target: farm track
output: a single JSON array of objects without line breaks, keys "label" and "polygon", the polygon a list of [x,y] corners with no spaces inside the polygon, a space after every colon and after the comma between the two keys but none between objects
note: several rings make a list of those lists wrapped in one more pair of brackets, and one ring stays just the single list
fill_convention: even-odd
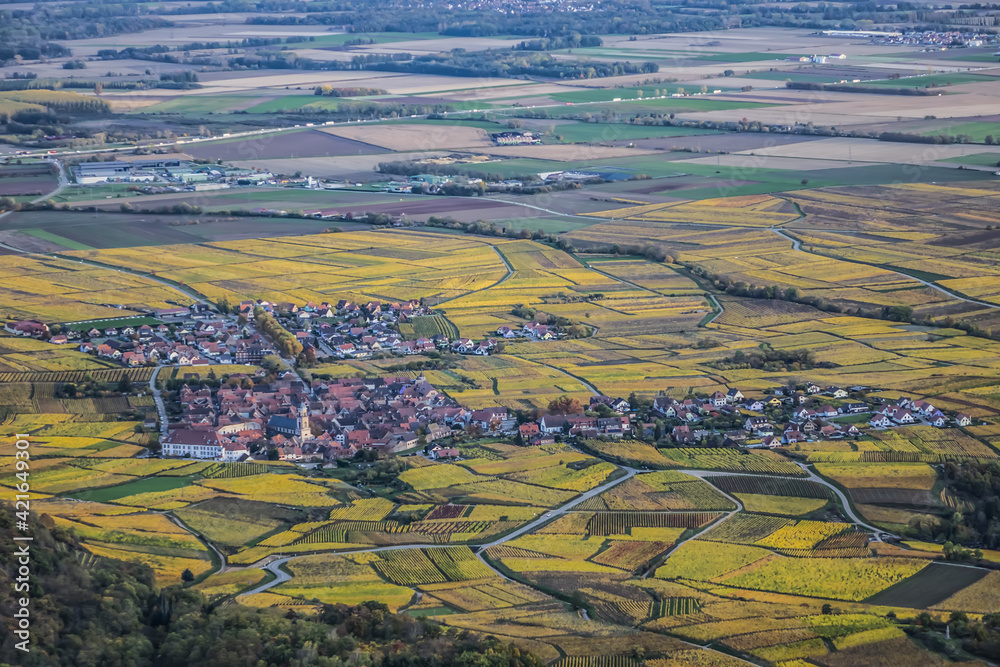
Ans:
[{"label": "farm track", "polygon": [[[905,278],[914,280],[951,298],[975,305],[995,309],[1000,309],[1000,305],[974,299],[957,292],[941,286],[935,283],[886,266],[852,260],[848,263],[861,264],[892,272]],[[838,259],[820,253],[810,252],[802,249],[802,243],[784,231],[772,226],[771,231],[791,242],[794,250],[826,259]]]},{"label": "farm track", "polygon": [[216,574],[226,572],[229,568],[225,554],[219,550],[216,546],[186,525],[177,517],[170,512],[163,512],[164,515],[173,523],[195,537],[209,548],[216,556],[219,560],[220,566],[218,570],[211,574]]},{"label": "farm track", "polygon": [[588,388],[594,396],[600,396],[601,392],[592,384],[588,381],[582,378],[557,367],[541,362],[534,360],[521,359],[524,361],[528,361],[548,368],[573,379],[579,382]]},{"label": "farm track", "polygon": [[494,251],[503,264],[507,273],[499,280],[492,284],[443,301],[434,305],[434,308],[438,308],[452,301],[497,287],[503,284],[515,274],[514,270],[507,259],[499,249],[494,244],[488,244],[490,248]]}]

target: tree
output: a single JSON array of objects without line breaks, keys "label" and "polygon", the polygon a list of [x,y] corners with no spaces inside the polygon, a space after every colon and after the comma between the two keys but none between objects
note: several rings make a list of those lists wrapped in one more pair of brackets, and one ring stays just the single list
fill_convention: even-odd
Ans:
[{"label": "tree", "polygon": [[832,606],[828,603],[827,603],[822,606],[821,611],[822,615],[828,615],[832,614]]},{"label": "tree", "polygon": [[99,82],[98,82],[94,84],[94,94],[98,96],[102,95],[103,89],[103,84]]},{"label": "tree", "polygon": [[553,415],[580,414],[584,411],[578,399],[567,396],[562,396],[548,403],[548,412]]},{"label": "tree", "polygon": [[195,577],[190,569],[185,569],[183,572],[181,577],[184,582],[190,582],[194,581]]}]

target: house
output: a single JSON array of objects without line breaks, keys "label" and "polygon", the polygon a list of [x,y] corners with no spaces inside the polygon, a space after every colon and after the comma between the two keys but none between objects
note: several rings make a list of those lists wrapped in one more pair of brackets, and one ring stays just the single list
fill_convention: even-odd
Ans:
[{"label": "house", "polygon": [[748,401],[744,404],[744,408],[749,411],[757,412],[761,411],[766,407],[763,401],[754,399]]},{"label": "house", "polygon": [[655,398],[653,404],[653,410],[665,417],[675,417],[677,414],[676,401],[668,397],[662,396]]},{"label": "house", "polygon": [[68,343],[69,340],[67,336],[63,334],[58,334],[51,337],[49,341],[50,343],[60,345]]},{"label": "house", "polygon": [[49,333],[49,327],[45,324],[39,321],[31,320],[24,321],[11,321],[6,323],[4,327],[5,331],[20,336],[41,337]]},{"label": "house", "polygon": [[710,396],[709,400],[710,404],[716,407],[720,407],[726,405],[728,401],[727,399],[727,395],[722,393],[721,391],[716,391]]},{"label": "house", "polygon": [[519,433],[523,439],[527,440],[539,434],[540,430],[538,423],[526,423],[520,425],[518,428]]},{"label": "house", "polygon": [[865,412],[868,408],[867,404],[863,403],[848,403],[843,407],[847,413],[854,414]]},{"label": "house", "polygon": [[972,418],[970,415],[962,413],[963,414],[958,414],[955,420],[958,425],[964,427],[970,426],[972,423]]},{"label": "house", "polygon": [[782,446],[781,438],[773,435],[768,435],[763,437],[761,442],[762,446],[766,447],[770,449],[774,449]]},{"label": "house", "polygon": [[730,388],[726,394],[726,399],[729,404],[735,404],[744,399],[744,395],[742,394],[740,390],[734,388]]},{"label": "house", "polygon": [[696,440],[690,426],[685,424],[683,425],[674,426],[672,433],[673,439],[679,444],[693,444]]},{"label": "house", "polygon": [[212,430],[176,429],[169,432],[167,436],[161,443],[161,449],[163,457],[177,457],[220,460],[223,458],[223,446],[217,433]]},{"label": "house", "polygon": [[885,414],[876,414],[870,421],[871,426],[875,428],[889,428],[893,425],[893,421]]},{"label": "house", "polygon": [[836,398],[848,398],[848,390],[838,387],[831,386],[827,388],[827,393]]},{"label": "house", "polygon": [[823,390],[820,386],[810,382],[806,386],[806,393],[811,395],[820,393]]},{"label": "house", "polygon": [[801,432],[797,430],[791,430],[784,432],[782,437],[786,443],[791,444],[799,442],[805,440],[805,436]]},{"label": "house", "polygon": [[947,425],[947,419],[944,414],[939,413],[931,418],[929,422],[932,425],[938,427],[943,427]]},{"label": "house", "polygon": [[915,423],[916,420],[913,415],[910,409],[904,408],[896,411],[892,419],[897,423],[902,424],[910,424]]},{"label": "house", "polygon": [[538,422],[540,432],[550,434],[563,433],[569,422],[567,416],[563,415],[544,415]]},{"label": "house", "polygon": [[815,411],[816,416],[828,419],[836,417],[839,413],[837,409],[830,405],[825,405]]},{"label": "house", "polygon": [[454,459],[460,457],[460,451],[456,448],[447,448],[439,446],[435,446],[430,449],[430,454],[431,458],[436,460],[443,459]]}]

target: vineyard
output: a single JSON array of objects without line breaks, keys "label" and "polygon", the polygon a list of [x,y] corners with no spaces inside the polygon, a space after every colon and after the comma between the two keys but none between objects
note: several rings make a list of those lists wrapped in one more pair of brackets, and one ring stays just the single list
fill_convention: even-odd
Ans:
[{"label": "vineyard", "polygon": [[721,514],[706,512],[674,513],[614,512],[599,512],[594,515],[587,524],[587,531],[592,535],[604,536],[628,534],[634,528],[699,528],[716,520]]},{"label": "vineyard", "polygon": [[731,494],[739,493],[780,496],[790,496],[807,498],[827,499],[831,497],[831,493],[827,487],[807,480],[780,479],[756,476],[721,475],[706,478],[709,482],[723,491]]},{"label": "vineyard", "polygon": [[672,471],[663,471],[637,476],[595,497],[586,500],[577,506],[579,510],[675,510],[735,510],[733,503],[717,492],[707,483],[683,473]]},{"label": "vineyard", "polygon": [[151,377],[154,369],[150,367],[140,368],[96,368],[92,370],[82,371],[21,372],[6,372],[0,373],[0,383],[84,383],[88,375],[95,380],[111,383],[116,383],[126,376],[132,383],[147,383]]},{"label": "vineyard", "polygon": [[426,338],[431,338],[436,335],[440,334],[453,341],[459,338],[460,334],[458,328],[445,317],[441,315],[432,315],[428,316],[415,317],[410,320],[409,327],[412,331],[405,331],[406,324],[401,324],[401,331],[407,339]]},{"label": "vineyard", "polygon": [[267,465],[247,462],[237,462],[235,463],[216,463],[202,470],[201,473],[202,477],[212,479],[225,479],[265,474],[269,471]]},{"label": "vineyard", "polygon": [[745,453],[730,449],[694,448],[666,450],[670,458],[677,461],[680,467],[700,469],[761,474],[774,474],[796,476],[806,476],[806,472],[792,462],[778,454],[769,451]]},{"label": "vineyard", "polygon": [[654,618],[660,618],[666,616],[680,616],[697,613],[700,610],[701,606],[696,598],[688,597],[682,597],[676,598],[672,597],[658,600],[651,604],[650,616]]}]

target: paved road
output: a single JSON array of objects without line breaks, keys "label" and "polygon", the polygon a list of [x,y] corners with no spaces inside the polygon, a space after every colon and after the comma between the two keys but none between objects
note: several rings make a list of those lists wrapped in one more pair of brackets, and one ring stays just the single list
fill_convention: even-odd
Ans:
[{"label": "paved road", "polygon": [[268,582],[262,584],[238,596],[241,597],[263,592],[273,587],[290,580],[291,576],[280,569],[280,566],[288,562],[293,557],[289,556],[272,561],[262,567],[276,576],[276,578]]},{"label": "paved road", "polygon": [[[511,580],[491,566],[480,554],[483,550],[512,540],[565,513],[582,502],[599,494],[629,479],[640,471],[629,468],[624,476],[588,491],[559,508],[546,513],[537,519],[506,535],[490,543],[474,548],[477,558],[499,576],[511,582]],[[280,565],[292,560],[310,554],[298,554],[283,557],[273,560],[269,557],[248,566],[246,568],[258,568],[263,567],[277,575],[276,579],[258,586],[240,596],[263,592],[273,587],[290,580],[290,576],[278,569]],[[421,544],[397,545],[358,550],[342,553],[374,553],[410,549],[426,548],[435,545]]]},{"label": "paved road", "polygon": [[167,512],[159,512],[165,515],[168,519],[179,527],[193,535],[208,548],[215,553],[220,562],[220,568],[214,573],[221,573],[225,572],[229,569],[226,556],[210,541],[192,530],[187,526],[177,517]]},{"label": "paved road", "polygon": [[720,316],[724,313],[724,308],[720,302],[719,302],[714,294],[707,294],[708,299],[715,305],[718,310],[705,324],[709,324],[713,322]]},{"label": "paved road", "polygon": [[[771,475],[767,475],[767,479],[786,479],[805,480],[814,482],[830,489],[840,501],[845,512],[852,522],[866,529],[874,535],[874,541],[881,541],[881,534],[898,539],[898,536],[890,534],[883,530],[870,525],[861,520],[854,512],[847,498],[838,488],[817,475],[804,464],[796,462],[807,474],[806,478],[798,477]],[[695,471],[686,470],[682,472],[704,479],[715,476],[745,476],[747,473],[738,473],[718,471],[705,471],[701,470]],[[727,495],[732,500],[736,500]]]},{"label": "paved road", "polygon": [[584,501],[620,484],[636,475],[639,471],[635,469],[622,467],[627,471],[625,475],[586,492],[582,494],[575,499],[556,509],[551,510],[537,519],[506,535],[490,543],[482,545],[478,549],[484,550],[504,543],[531,531],[554,518],[561,516]]},{"label": "paved road", "polygon": [[168,434],[168,422],[165,404],[162,397],[162,392],[156,387],[157,378],[162,366],[157,366],[154,370],[149,382],[149,387],[152,393],[157,410],[159,419],[159,427],[161,438],[165,438]]}]

